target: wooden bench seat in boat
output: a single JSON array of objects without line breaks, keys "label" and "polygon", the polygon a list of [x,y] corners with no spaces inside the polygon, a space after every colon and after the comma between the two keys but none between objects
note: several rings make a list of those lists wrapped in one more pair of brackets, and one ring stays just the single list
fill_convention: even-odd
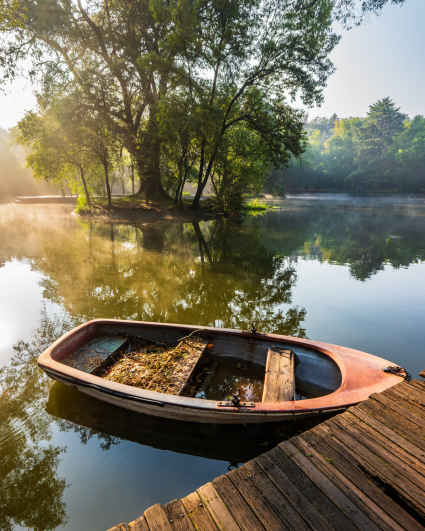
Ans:
[{"label": "wooden bench seat in boat", "polygon": [[294,353],[290,350],[282,350],[284,349],[275,350],[269,349],[267,355],[264,385],[263,389],[262,402],[278,402],[291,401],[295,399],[295,360]]}]

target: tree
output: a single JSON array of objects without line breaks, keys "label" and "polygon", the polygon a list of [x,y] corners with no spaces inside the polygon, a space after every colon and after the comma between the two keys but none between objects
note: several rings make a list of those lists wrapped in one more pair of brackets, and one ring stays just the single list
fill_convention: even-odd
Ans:
[{"label": "tree", "polygon": [[[320,100],[322,87],[332,68],[328,55],[338,39],[331,29],[332,5],[326,1],[310,3],[270,1],[266,3],[238,2],[234,0],[223,4],[214,2],[207,5],[205,28],[201,27],[203,44],[202,55],[190,58],[190,94],[193,99],[194,111],[202,116],[199,139],[200,143],[197,184],[197,189],[193,203],[194,208],[198,207],[201,196],[212,174],[217,156],[228,132],[240,122],[261,135],[266,132],[262,123],[266,113],[274,114],[276,130],[267,129],[267,135],[284,130],[294,139],[300,116],[284,102],[284,96],[299,93],[306,103]],[[288,152],[300,150],[300,142],[293,142],[283,145]],[[205,69],[210,72],[208,79],[204,74]]]},{"label": "tree", "polygon": [[[39,73],[44,85],[78,86],[84,106],[99,118],[110,134],[126,147],[136,163],[141,180],[140,193],[149,199],[164,199],[161,170],[164,149],[158,118],[159,106],[169,95],[180,91],[190,102],[190,113],[200,125],[196,138],[198,146],[196,208],[212,173],[214,164],[229,129],[241,121],[260,133],[256,112],[248,93],[254,88],[265,92],[271,106],[281,103],[284,97],[299,93],[306,103],[320,101],[322,88],[333,68],[328,56],[338,39],[332,28],[336,19],[346,25],[359,22],[366,11],[379,11],[386,2],[399,3],[403,0],[269,0],[262,2],[255,0],[201,0],[197,2],[170,0],[136,0],[132,2],[103,0],[84,2],[77,0],[22,0],[16,9],[12,0],[5,0],[0,8],[0,25],[4,38],[0,60],[11,76],[17,61],[30,55],[33,59],[33,72]],[[293,122],[293,118],[286,125],[287,130]],[[293,145],[288,145],[287,151],[292,152]]]},{"label": "tree", "polygon": [[402,131],[404,122],[408,116],[400,112],[400,108],[395,106],[395,104],[388,96],[385,99],[379,100],[374,104],[370,105],[367,120],[368,124],[374,126],[386,149],[392,145],[394,137]]},{"label": "tree", "polygon": [[18,123],[17,141],[23,145],[30,148],[30,152],[27,158],[27,163],[32,169],[35,177],[44,180],[68,185],[73,189],[73,182],[79,179],[88,204],[91,203],[87,173],[88,168],[93,162],[88,151],[81,144],[82,129],[76,124],[68,124],[69,128],[64,127],[59,121],[54,109],[47,109],[38,114],[31,111]]},{"label": "tree", "polygon": [[81,104],[78,92],[74,91],[68,94],[62,93],[47,98],[39,95],[39,113],[29,112],[21,121],[18,126],[19,133],[17,137],[18,142],[30,147],[31,151],[27,158],[28,163],[33,169],[37,177],[58,182],[68,182],[72,181],[73,172],[77,171],[83,187],[87,203],[91,204],[89,190],[98,188],[99,170],[103,171],[104,187],[109,209],[112,207],[111,186],[111,172],[118,164],[120,157],[120,145],[103,123],[99,117],[94,115]]},{"label": "tree", "polygon": [[404,128],[402,132],[395,138],[393,146],[394,157],[397,163],[397,168],[400,179],[400,185],[404,191],[425,192],[425,117],[418,115],[411,121],[405,121]]}]

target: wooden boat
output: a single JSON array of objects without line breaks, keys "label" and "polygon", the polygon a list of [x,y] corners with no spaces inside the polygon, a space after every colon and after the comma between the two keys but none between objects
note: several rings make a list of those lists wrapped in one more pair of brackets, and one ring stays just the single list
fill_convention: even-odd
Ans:
[{"label": "wooden boat", "polygon": [[[357,350],[310,340],[281,335],[198,326],[131,321],[99,319],[87,322],[66,333],[39,356],[38,365],[52,378],[77,388],[82,392],[111,404],[137,412],[177,420],[213,423],[257,423],[296,420],[321,414],[332,414],[367,399],[371,394],[382,391],[402,381],[404,371],[387,360]],[[196,347],[185,364],[181,380],[172,394],[142,388],[112,380],[105,375],[116,364],[126,360],[132,341],[168,345],[171,349],[188,341],[196,337]],[[130,375],[137,371],[131,367]],[[148,349],[145,358],[150,359]]]}]

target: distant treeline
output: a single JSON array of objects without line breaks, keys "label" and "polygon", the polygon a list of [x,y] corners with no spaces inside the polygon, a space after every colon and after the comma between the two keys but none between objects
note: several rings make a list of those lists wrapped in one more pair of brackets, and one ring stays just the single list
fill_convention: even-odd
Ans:
[{"label": "distant treeline", "polygon": [[307,146],[305,152],[297,159],[292,159],[289,168],[278,169],[271,173],[266,183],[266,191],[273,193],[304,191],[338,191],[356,193],[396,192],[401,193],[425,193],[425,117],[420,115],[411,119],[401,112],[390,98],[385,98],[371,105],[366,117],[340,118],[335,114],[328,118],[316,118],[306,123]]},{"label": "distant treeline", "polygon": [[33,178],[31,169],[26,168],[24,151],[12,145],[9,133],[0,128],[0,200],[9,199],[17,195],[32,195],[50,193],[57,193],[56,189],[44,182],[38,182]]}]

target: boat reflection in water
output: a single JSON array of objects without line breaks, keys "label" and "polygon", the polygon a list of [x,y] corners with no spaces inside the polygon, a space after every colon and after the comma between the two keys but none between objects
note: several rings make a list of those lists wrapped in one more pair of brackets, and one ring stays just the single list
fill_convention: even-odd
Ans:
[{"label": "boat reflection in water", "polygon": [[315,418],[300,422],[271,423],[266,425],[231,425],[203,424],[169,420],[137,413],[114,406],[85,395],[73,387],[55,381],[50,390],[46,410],[50,414],[65,422],[63,429],[74,429],[86,440],[94,435],[102,440],[102,447],[106,449],[114,444],[119,444],[120,439],[127,440],[159,449],[194,455],[206,458],[227,461],[232,465],[244,462],[270,449],[283,440],[312,427],[323,419]]}]

